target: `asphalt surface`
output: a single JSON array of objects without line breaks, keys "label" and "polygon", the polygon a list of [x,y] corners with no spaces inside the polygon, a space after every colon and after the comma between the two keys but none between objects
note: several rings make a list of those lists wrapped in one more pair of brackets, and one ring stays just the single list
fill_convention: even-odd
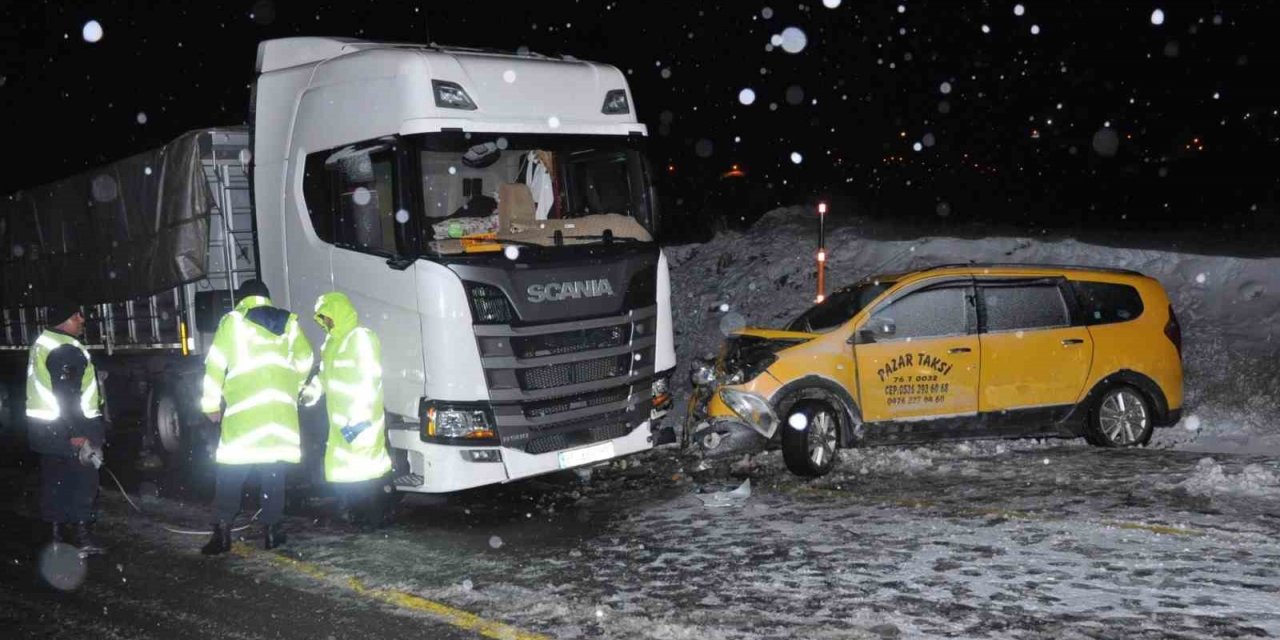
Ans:
[{"label": "asphalt surface", "polygon": [[[170,533],[164,527],[202,529],[209,512],[199,486],[165,475],[125,474],[126,485],[144,513],[137,512],[104,480],[101,532],[110,554],[88,560],[84,583],[64,592],[44,584],[38,560],[43,526],[32,520],[36,476],[11,463],[0,477],[5,494],[0,532],[0,625],[21,637],[84,638],[468,638],[472,637],[659,638],[1171,638],[1269,637],[1280,634],[1280,485],[1280,461],[1262,456],[1213,456],[1156,450],[1101,451],[1074,441],[1015,441],[847,451],[833,475],[813,482],[789,476],[774,452],[734,465],[701,470],[667,450],[598,468],[588,482],[569,473],[444,497],[405,499],[393,527],[364,534],[337,519],[330,499],[298,492],[289,511],[290,542],[279,554],[253,550],[257,528],[249,528],[237,554],[207,559],[197,553],[204,538]],[[750,478],[750,496],[723,494]],[[126,469],[127,458],[107,462]]]}]

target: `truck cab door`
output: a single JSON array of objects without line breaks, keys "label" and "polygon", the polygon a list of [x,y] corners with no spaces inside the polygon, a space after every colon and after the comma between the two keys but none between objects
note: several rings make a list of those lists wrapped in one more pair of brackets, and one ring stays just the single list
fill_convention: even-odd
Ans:
[{"label": "truck cab door", "polygon": [[977,412],[980,353],[973,288],[969,279],[930,284],[893,297],[877,306],[857,330],[854,349],[863,418],[866,423],[908,421],[942,417],[971,415]]},{"label": "truck cab door", "polygon": [[376,332],[382,344],[384,397],[388,410],[404,416],[416,417],[416,406],[424,387],[423,354],[416,279],[412,227],[407,204],[405,157],[400,153],[393,139],[333,151],[325,161],[324,169],[328,174],[333,216],[332,289],[346,293],[360,314],[360,323]]}]

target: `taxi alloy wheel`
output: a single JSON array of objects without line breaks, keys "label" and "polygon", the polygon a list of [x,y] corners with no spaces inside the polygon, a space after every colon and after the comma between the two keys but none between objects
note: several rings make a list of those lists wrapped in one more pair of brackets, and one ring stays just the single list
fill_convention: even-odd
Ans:
[{"label": "taxi alloy wheel", "polygon": [[1151,413],[1149,404],[1142,394],[1132,387],[1118,386],[1104,392],[1099,399],[1092,417],[1092,435],[1097,444],[1107,447],[1128,447],[1144,445],[1149,441],[1152,431]]},{"label": "taxi alloy wheel", "polygon": [[838,456],[839,417],[835,409],[822,401],[801,402],[791,409],[785,422],[778,427],[782,432],[782,444],[784,459],[789,469],[797,475],[808,477],[823,476],[832,469]]}]

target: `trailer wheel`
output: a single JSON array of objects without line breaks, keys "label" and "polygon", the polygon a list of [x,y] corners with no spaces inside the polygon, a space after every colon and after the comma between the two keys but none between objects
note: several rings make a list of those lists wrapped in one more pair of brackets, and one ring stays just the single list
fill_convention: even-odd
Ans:
[{"label": "trailer wheel", "polygon": [[180,403],[181,399],[174,386],[160,382],[151,386],[147,406],[147,434],[152,444],[151,451],[161,457],[167,467],[180,468],[188,466],[192,463],[196,439],[190,423],[184,419]]}]

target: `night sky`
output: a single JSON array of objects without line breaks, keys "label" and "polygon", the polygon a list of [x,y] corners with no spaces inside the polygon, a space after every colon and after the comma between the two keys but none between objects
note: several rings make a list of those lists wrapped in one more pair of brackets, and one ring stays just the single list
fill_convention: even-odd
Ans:
[{"label": "night sky", "polygon": [[[653,134],[652,158],[663,173],[671,215],[683,214],[727,185],[719,174],[740,163],[755,194],[745,205],[753,209],[831,196],[860,213],[937,221],[986,221],[1040,228],[1204,229],[1239,236],[1276,236],[1280,185],[1280,60],[1279,7],[1267,2],[835,2],[661,2],[651,1],[503,3],[475,2],[297,2],[260,0],[228,3],[110,2],[9,2],[0,9],[0,119],[6,151],[0,194],[26,188],[161,144],[190,128],[245,122],[257,41],[293,35],[336,35],[400,41],[427,41],[456,45],[567,54],[614,64],[629,75],[640,116]],[[102,27],[99,41],[87,42],[85,24],[92,20]],[[751,105],[743,104],[744,88],[755,93]]]}]

